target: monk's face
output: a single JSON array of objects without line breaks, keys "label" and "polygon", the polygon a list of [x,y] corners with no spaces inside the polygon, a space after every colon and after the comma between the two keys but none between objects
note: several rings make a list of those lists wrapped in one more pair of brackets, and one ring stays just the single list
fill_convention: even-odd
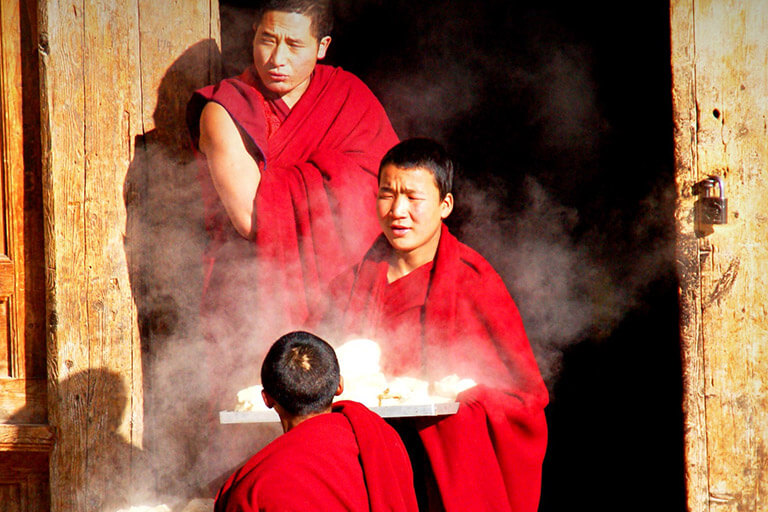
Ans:
[{"label": "monk's face", "polygon": [[291,107],[295,104],[308,87],[311,75],[318,60],[324,58],[330,41],[329,35],[318,41],[311,31],[311,18],[302,14],[277,11],[266,11],[256,29],[253,45],[254,64],[260,78],[267,89],[281,98]]},{"label": "monk's face", "polygon": [[438,245],[442,221],[450,214],[453,204],[453,199],[450,193],[441,199],[439,189],[432,173],[428,169],[418,168],[404,169],[390,164],[381,169],[377,202],[377,212],[380,225],[391,246],[401,255],[423,262],[430,261],[434,256]]}]

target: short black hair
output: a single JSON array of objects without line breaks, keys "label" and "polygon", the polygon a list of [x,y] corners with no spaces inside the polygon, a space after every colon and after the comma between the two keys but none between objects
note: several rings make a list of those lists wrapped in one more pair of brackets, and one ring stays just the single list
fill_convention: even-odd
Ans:
[{"label": "short black hair", "polygon": [[439,191],[441,201],[452,189],[455,164],[443,146],[433,139],[421,137],[415,137],[401,141],[389,150],[382,159],[379,168],[379,176],[381,176],[381,170],[388,165],[393,165],[402,169],[424,168],[432,173]]},{"label": "short black hair", "polygon": [[261,379],[264,390],[284,409],[292,415],[303,416],[325,410],[331,405],[340,381],[339,364],[334,349],[326,341],[311,333],[303,331],[294,331],[280,337],[272,346],[266,356],[261,369]]},{"label": "short black hair", "polygon": [[269,11],[274,11],[303,14],[311,19],[311,34],[319,41],[324,37],[330,35],[333,27],[334,21],[331,0],[265,0],[256,11],[256,27],[260,23],[265,13]]}]

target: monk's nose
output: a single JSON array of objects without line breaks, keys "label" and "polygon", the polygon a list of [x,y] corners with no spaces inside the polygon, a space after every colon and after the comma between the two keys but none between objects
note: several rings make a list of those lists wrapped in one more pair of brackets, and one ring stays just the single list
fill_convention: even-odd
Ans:
[{"label": "monk's nose", "polygon": [[391,210],[393,216],[397,218],[401,218],[406,216],[408,208],[407,202],[404,197],[398,195],[393,202]]},{"label": "monk's nose", "polygon": [[271,55],[271,61],[273,65],[278,66],[284,65],[286,62],[287,49],[283,43],[278,43],[275,47]]}]

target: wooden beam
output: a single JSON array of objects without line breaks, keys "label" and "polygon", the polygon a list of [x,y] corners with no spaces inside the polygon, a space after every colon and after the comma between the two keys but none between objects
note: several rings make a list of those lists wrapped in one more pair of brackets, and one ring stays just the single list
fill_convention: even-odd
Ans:
[{"label": "wooden beam", "polygon": [[696,134],[697,122],[695,81],[693,0],[671,2],[671,51],[673,86],[675,158],[676,182],[678,202],[676,209],[677,257],[680,282],[681,344],[684,395],[683,399],[685,440],[686,478],[689,512],[707,510],[708,500],[706,430],[704,390],[704,361],[702,340],[699,334],[701,328],[700,273],[698,254],[698,244],[689,215],[693,201],[691,185],[697,174]]},{"label": "wooden beam", "polygon": [[0,452],[10,451],[25,452],[49,452],[53,447],[55,441],[55,437],[52,430],[47,425],[22,425],[0,424]]},{"label": "wooden beam", "polygon": [[[60,433],[51,457],[51,508],[57,512],[119,508],[128,502],[141,474],[135,464],[144,457],[144,398],[141,336],[136,305],[146,298],[134,293],[134,283],[146,277],[132,273],[127,260],[130,221],[125,186],[130,172],[151,173],[156,169],[136,169],[137,141],[156,127],[153,121],[168,108],[167,98],[188,96],[188,87],[206,85],[211,75],[210,58],[191,66],[175,65],[187,49],[219,35],[217,1],[193,0],[160,2],[143,0],[108,0],[65,2],[42,0],[40,11],[40,31],[43,170],[46,244],[49,395],[50,424]],[[181,141],[186,128],[176,119],[165,127],[168,137]],[[177,80],[166,79],[172,67]],[[178,88],[182,76],[188,86]],[[132,192],[146,193],[145,187]]]},{"label": "wooden beam", "polygon": [[0,379],[0,395],[2,399],[0,403],[0,416],[12,423],[43,423],[47,417],[46,383],[44,379],[6,379]]},{"label": "wooden beam", "polygon": [[[676,0],[671,8],[673,91],[675,118],[676,176],[678,194],[677,219],[685,398],[685,419],[688,502],[689,511],[759,511],[768,509],[768,448],[766,441],[768,418],[768,258],[768,125],[768,4],[760,0]],[[697,225],[695,184],[713,174],[723,179],[728,203],[728,223],[723,225]]]}]

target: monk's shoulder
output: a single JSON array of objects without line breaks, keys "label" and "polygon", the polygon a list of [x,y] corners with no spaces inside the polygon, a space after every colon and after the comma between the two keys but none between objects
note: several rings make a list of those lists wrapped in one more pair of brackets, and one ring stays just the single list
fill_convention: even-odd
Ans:
[{"label": "monk's shoulder", "polygon": [[355,98],[363,99],[367,101],[374,100],[375,96],[368,86],[355,74],[342,68],[323,64],[317,64],[315,71],[315,75],[312,80],[317,80],[321,83],[328,83],[332,89],[338,92],[345,91],[349,95]]},{"label": "monk's shoulder", "polygon": [[341,415],[335,414],[324,414],[306,420],[293,429],[277,438],[254,456],[252,466],[259,466],[262,471],[267,471],[273,474],[279,474],[283,471],[289,471],[306,463],[314,464],[323,458],[323,454],[316,454],[314,449],[318,446],[328,446],[334,448],[329,452],[338,454],[342,452],[341,448],[353,447],[345,451],[353,450],[349,457],[357,456],[354,452],[356,445],[353,431]]},{"label": "monk's shoulder", "polygon": [[462,299],[472,303],[487,304],[489,300],[496,303],[498,307],[513,302],[506,284],[500,275],[490,263],[476,250],[460,242],[458,254],[460,262],[458,280],[463,290]]}]

